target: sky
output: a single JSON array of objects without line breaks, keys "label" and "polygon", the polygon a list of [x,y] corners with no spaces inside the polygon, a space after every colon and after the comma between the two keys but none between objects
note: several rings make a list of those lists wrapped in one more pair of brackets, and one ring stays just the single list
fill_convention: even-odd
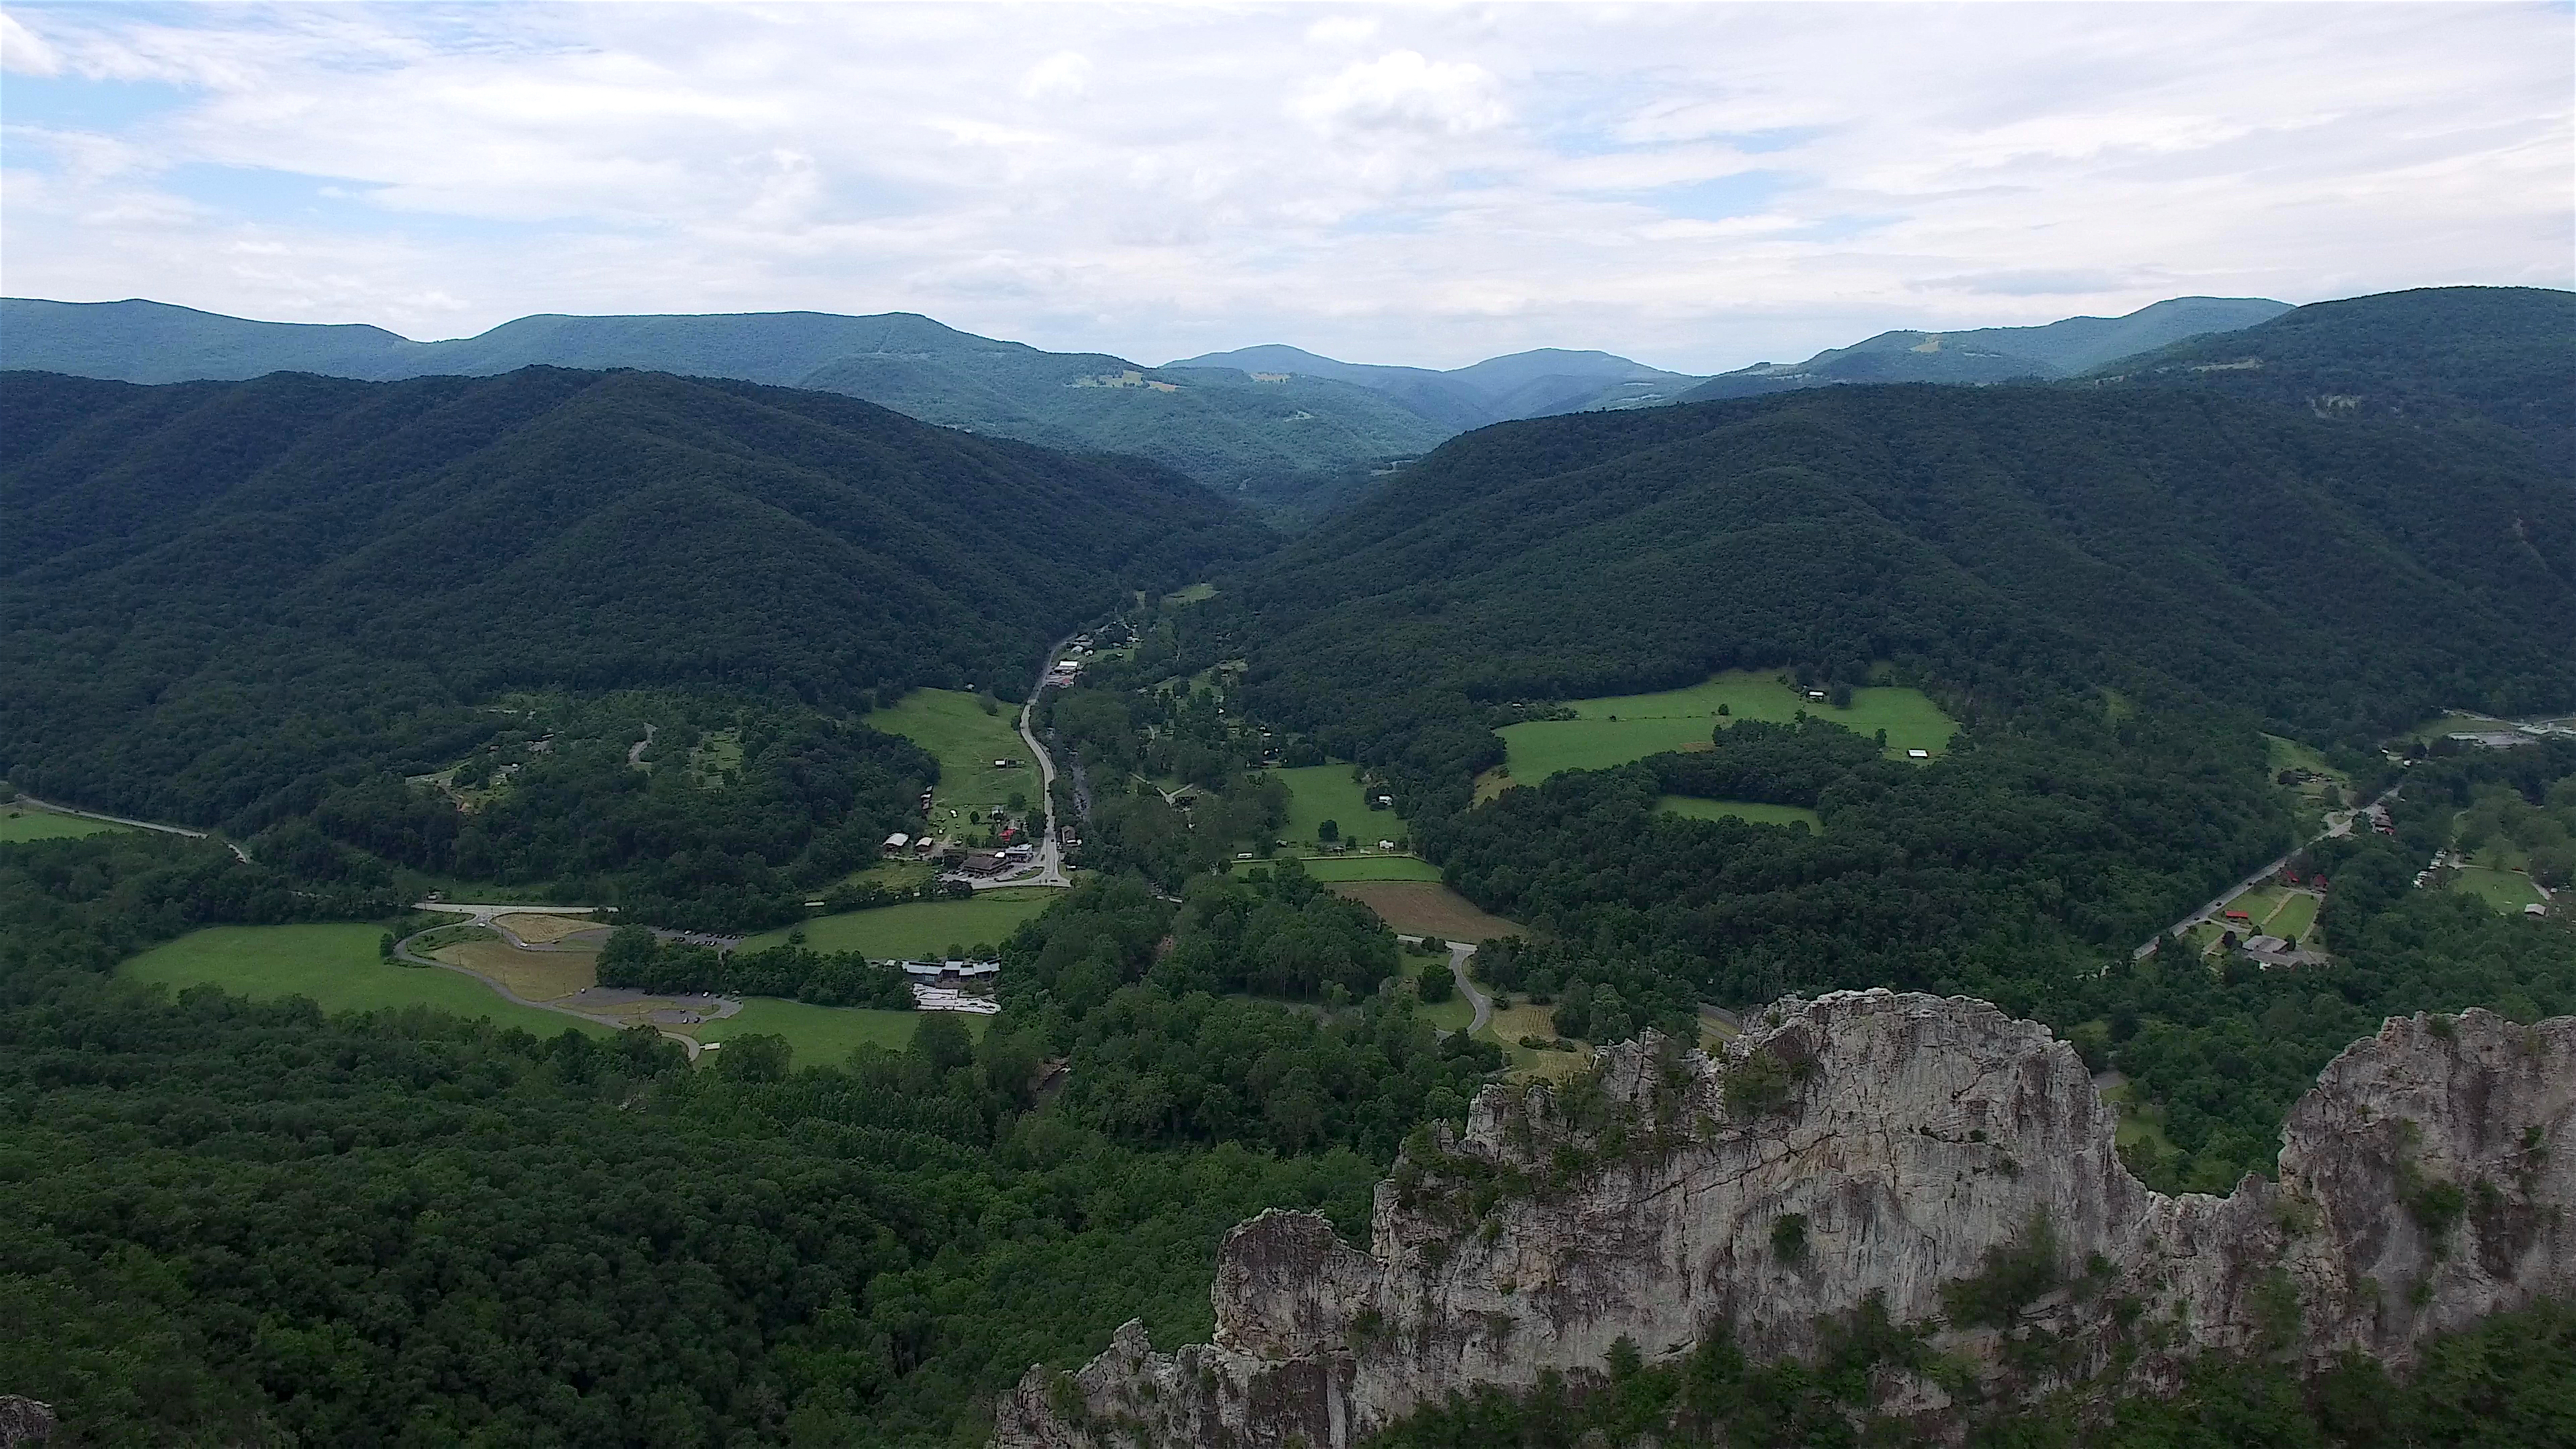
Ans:
[{"label": "sky", "polygon": [[469,335],[528,312],[915,311],[984,335],[1153,362],[1278,341],[1349,360],[1447,367],[1529,347],[1599,348],[1688,373],[1798,358],[1890,328],[1938,330],[2122,313],[2172,295],[2268,296],[2297,303],[2431,284],[2576,285],[2576,10],[2565,4],[1543,5],[131,5],[0,6],[0,291],[75,301],[144,297],[264,320],[373,323],[419,339]]}]

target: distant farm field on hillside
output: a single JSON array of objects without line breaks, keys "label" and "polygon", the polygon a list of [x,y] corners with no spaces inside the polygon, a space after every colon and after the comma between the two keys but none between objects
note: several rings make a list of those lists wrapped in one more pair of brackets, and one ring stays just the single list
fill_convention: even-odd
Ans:
[{"label": "distant farm field on hillside", "polygon": [[[1034,803],[1041,795],[1040,772],[1016,730],[1018,708],[1004,703],[996,714],[986,714],[976,693],[922,688],[909,692],[896,705],[870,713],[864,721],[873,729],[907,738],[937,759],[942,775],[935,789],[941,825],[949,824],[948,810],[977,813],[1002,804],[1016,791]],[[1010,760],[1008,768],[994,769],[995,760]],[[963,812],[955,823],[966,824]]]},{"label": "distant farm field on hillside", "polygon": [[0,813],[0,843],[80,837],[127,828],[109,823],[37,810],[11,809]]},{"label": "distant farm field on hillside", "polygon": [[173,992],[204,983],[260,1001],[303,995],[327,1011],[361,1011],[422,1006],[553,1036],[568,1027],[604,1035],[608,1029],[567,1015],[511,1004],[471,977],[433,967],[404,967],[379,959],[380,927],[363,924],[301,924],[258,927],[224,926],[201,929],[126,961],[117,972],[125,979],[165,985]]},{"label": "distant farm field on hillside", "polygon": [[1332,885],[1334,893],[1366,903],[1392,928],[1402,934],[1435,936],[1445,940],[1478,942],[1503,936],[1526,934],[1523,926],[1486,913],[1445,885],[1435,881],[1357,881]]},{"label": "distant farm field on hillside", "polygon": [[[971,900],[911,902],[817,918],[803,923],[807,946],[821,953],[860,951],[872,959],[924,958],[943,952],[950,945],[1000,944],[1024,921],[1037,915],[1063,893],[1055,890],[1028,888],[983,892]],[[786,943],[791,927],[751,937],[742,949],[749,951]]]},{"label": "distant farm field on hillside", "polygon": [[1916,748],[1940,755],[1958,728],[1925,694],[1909,688],[1878,687],[1855,690],[1849,709],[1813,701],[1771,672],[1733,671],[1685,689],[1648,694],[1570,701],[1577,718],[1526,722],[1504,727],[1509,784],[1536,784],[1563,770],[1607,768],[1656,754],[1704,745],[1718,726],[1747,718],[1788,723],[1802,710],[1866,736],[1884,728],[1892,755]]}]

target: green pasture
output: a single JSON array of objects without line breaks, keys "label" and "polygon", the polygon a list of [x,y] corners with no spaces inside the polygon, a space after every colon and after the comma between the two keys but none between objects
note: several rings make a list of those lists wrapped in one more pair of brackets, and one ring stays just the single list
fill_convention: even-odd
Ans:
[{"label": "green pasture", "polygon": [[13,807],[0,812],[0,843],[13,843],[51,839],[75,838],[130,828],[106,822],[42,811]]},{"label": "green pasture", "polygon": [[2540,903],[2543,898],[2527,876],[2506,870],[2472,866],[2458,870],[2454,883],[2455,888],[2474,894],[2501,912],[2518,912],[2526,905]]},{"label": "green pasture", "polygon": [[[702,1043],[717,1043],[748,1034],[770,1034],[785,1038],[793,1050],[793,1066],[837,1066],[863,1044],[899,1051],[906,1049],[925,1014],[917,1012],[826,1007],[786,999],[751,997],[736,1015],[685,1029]],[[983,1034],[988,1018],[959,1012],[956,1016],[977,1038]]]},{"label": "green pasture", "polygon": [[1343,856],[1301,859],[1300,863],[1309,875],[1322,882],[1400,881],[1438,881],[1443,878],[1438,868],[1427,861],[1413,856],[1352,854]]},{"label": "green pasture", "polygon": [[1355,838],[1373,847],[1378,839],[1410,839],[1410,827],[1392,810],[1369,810],[1362,788],[1352,780],[1349,765],[1326,765],[1278,769],[1270,773],[1290,790],[1288,818],[1281,837],[1301,848],[1315,843],[1321,821],[1335,820],[1345,840]]},{"label": "green pasture", "polygon": [[1735,819],[1759,824],[1786,825],[1802,823],[1821,834],[1821,821],[1816,812],[1808,808],[1760,802],[1737,801],[1673,795],[1665,795],[1658,799],[1658,810],[1700,819]]},{"label": "green pasture", "polygon": [[330,1012],[426,1007],[552,1036],[570,1027],[597,1035],[611,1035],[611,1029],[575,1017],[510,1003],[471,977],[440,968],[392,965],[378,958],[382,927],[364,924],[303,924],[255,927],[223,926],[201,929],[130,959],[117,969],[121,978],[165,986],[174,991],[207,983],[242,996],[264,1000],[303,995]]},{"label": "green pasture", "polygon": [[[1064,892],[1028,886],[983,892],[968,900],[912,902],[815,918],[802,924],[808,947],[822,953],[858,951],[873,959],[918,959],[944,952],[949,945],[1000,944],[1023,922],[1039,914]],[[782,928],[750,938],[741,949],[756,950],[786,943],[791,928]]]},{"label": "green pasture", "polygon": [[2286,769],[2297,769],[2328,776],[2339,782],[2347,780],[2345,774],[2331,765],[2322,753],[2309,746],[2278,736],[2265,734],[2268,768],[2276,772]]},{"label": "green pasture", "polygon": [[[947,810],[980,811],[1005,804],[1013,792],[1023,793],[1034,807],[1042,796],[1041,774],[1017,731],[1018,708],[1006,704],[996,714],[986,715],[976,693],[925,688],[908,693],[896,705],[870,713],[864,721],[872,728],[909,739],[937,759],[942,774],[936,788],[940,826],[950,825]],[[1014,762],[1007,769],[992,768],[996,758]],[[966,824],[962,813],[954,823]]]},{"label": "green pasture", "polygon": [[1715,727],[1745,718],[1788,723],[1802,710],[1867,736],[1884,728],[1892,756],[1916,747],[1940,755],[1958,728],[1928,697],[1913,689],[1884,687],[1856,689],[1849,709],[1808,700],[1802,691],[1769,673],[1733,671],[1678,691],[1571,701],[1575,719],[1530,721],[1503,728],[1510,783],[1532,785],[1568,769],[1600,769],[1708,742]]}]

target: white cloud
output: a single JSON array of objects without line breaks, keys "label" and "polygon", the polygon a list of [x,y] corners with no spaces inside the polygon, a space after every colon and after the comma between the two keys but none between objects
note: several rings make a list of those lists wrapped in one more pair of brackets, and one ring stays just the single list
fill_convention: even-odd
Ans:
[{"label": "white cloud", "polygon": [[1297,99],[1292,112],[1321,129],[1355,131],[1394,129],[1461,137],[1498,126],[1507,118],[1494,76],[1471,62],[1433,61],[1413,50],[1398,50],[1368,62],[1353,64]]},{"label": "white cloud", "polygon": [[146,295],[227,312],[455,335],[533,311],[914,310],[987,334],[1148,360],[1273,339],[1367,360],[1452,364],[1526,346],[1603,347],[1694,371],[1800,355],[1890,327],[1960,328],[2121,311],[2185,291],[2310,299],[2443,281],[2573,283],[2570,13],[2523,6],[1820,7],[1741,5],[1299,8],[519,5],[220,8],[30,7],[0,17],[10,73],[50,78],[0,92],[9,150],[0,244],[12,293],[85,298]]},{"label": "white cloud", "polygon": [[4,12],[0,12],[0,70],[38,76],[52,76],[61,73],[64,65],[60,54],[40,36]]},{"label": "white cloud", "polygon": [[1018,88],[1023,99],[1053,101],[1080,99],[1089,93],[1093,64],[1087,56],[1075,51],[1063,51],[1050,56],[1029,69]]}]

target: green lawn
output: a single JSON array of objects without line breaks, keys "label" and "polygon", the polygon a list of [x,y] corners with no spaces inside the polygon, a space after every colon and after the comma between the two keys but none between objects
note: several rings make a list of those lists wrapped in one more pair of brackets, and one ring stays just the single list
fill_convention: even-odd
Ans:
[{"label": "green lawn", "polygon": [[256,1000],[301,995],[332,1012],[425,1006],[552,1036],[569,1027],[607,1036],[611,1029],[565,1015],[509,1003],[469,976],[443,969],[389,965],[378,958],[381,927],[361,924],[308,924],[256,927],[227,926],[202,929],[137,956],[118,967],[120,977],[178,989],[208,983]]},{"label": "green lawn", "polygon": [[[1576,719],[1525,722],[1503,728],[1510,782],[1532,786],[1565,769],[1601,769],[1707,741],[1716,726],[1744,718],[1788,723],[1801,709],[1867,736],[1885,728],[1889,753],[1899,755],[1914,747],[1941,754],[1958,727],[1918,690],[1898,688],[1867,688],[1855,691],[1852,706],[1844,710],[1807,700],[1802,692],[1765,672],[1733,671],[1680,691],[1571,701]],[[1729,709],[1726,717],[1715,714],[1721,704]]]},{"label": "green lawn", "polygon": [[1377,855],[1349,855],[1338,857],[1322,857],[1300,860],[1308,874],[1322,882],[1381,881],[1437,881],[1442,878],[1440,870],[1429,862],[1413,856]]},{"label": "green lawn", "polygon": [[1343,837],[1374,845],[1379,839],[1410,839],[1410,827],[1391,810],[1369,810],[1361,787],[1353,782],[1348,764],[1278,769],[1271,773],[1290,790],[1288,820],[1281,837],[1300,847],[1316,842],[1319,824],[1327,818],[1336,822]]},{"label": "green lawn", "polygon": [[[686,1029],[702,1043],[720,1042],[746,1034],[773,1034],[786,1038],[793,1049],[795,1066],[838,1065],[861,1045],[873,1045],[899,1051],[908,1046],[925,1013],[826,1007],[777,998],[751,997],[737,1015]],[[980,1038],[989,1019],[961,1012],[955,1017]]]},{"label": "green lawn", "polygon": [[[959,811],[954,823],[965,826],[965,814],[1005,804],[1012,793],[1022,793],[1034,807],[1041,797],[1040,771],[1016,730],[1017,707],[1006,703],[997,714],[985,715],[977,694],[924,688],[908,694],[894,706],[871,713],[865,721],[870,727],[907,738],[938,759],[941,775],[936,791],[939,824],[947,827],[951,810]],[[994,769],[997,758],[1014,762],[1007,769]]]},{"label": "green lawn", "polygon": [[2542,897],[2527,876],[2509,871],[2473,866],[2457,871],[2456,888],[2475,894],[2499,911],[2519,912],[2525,905],[2539,903]]},{"label": "green lawn", "polygon": [[11,808],[0,812],[0,843],[12,843],[38,840],[81,837],[129,828],[108,823],[44,811]]},{"label": "green lawn", "polygon": [[2329,776],[2342,782],[2346,777],[2332,766],[2320,752],[2310,747],[2282,737],[2266,734],[2267,767],[2276,772],[2285,769],[2298,769]]},{"label": "green lawn", "polygon": [[[1065,892],[1037,887],[984,892],[969,901],[912,902],[822,917],[802,923],[809,947],[820,952],[860,951],[873,959],[923,958],[943,952],[951,945],[999,944],[1022,922],[1039,914]],[[742,949],[757,950],[786,942],[790,927],[752,937]]]},{"label": "green lawn", "polygon": [[1701,819],[1735,819],[1761,824],[1784,825],[1801,822],[1820,834],[1822,826],[1819,816],[1809,808],[1758,802],[1734,801],[1670,795],[1658,799],[1659,810]]},{"label": "green lawn", "polygon": [[2317,898],[2303,892],[2289,892],[2266,922],[2263,929],[2267,934],[2298,939],[2305,945],[2315,923],[2319,904]]}]

